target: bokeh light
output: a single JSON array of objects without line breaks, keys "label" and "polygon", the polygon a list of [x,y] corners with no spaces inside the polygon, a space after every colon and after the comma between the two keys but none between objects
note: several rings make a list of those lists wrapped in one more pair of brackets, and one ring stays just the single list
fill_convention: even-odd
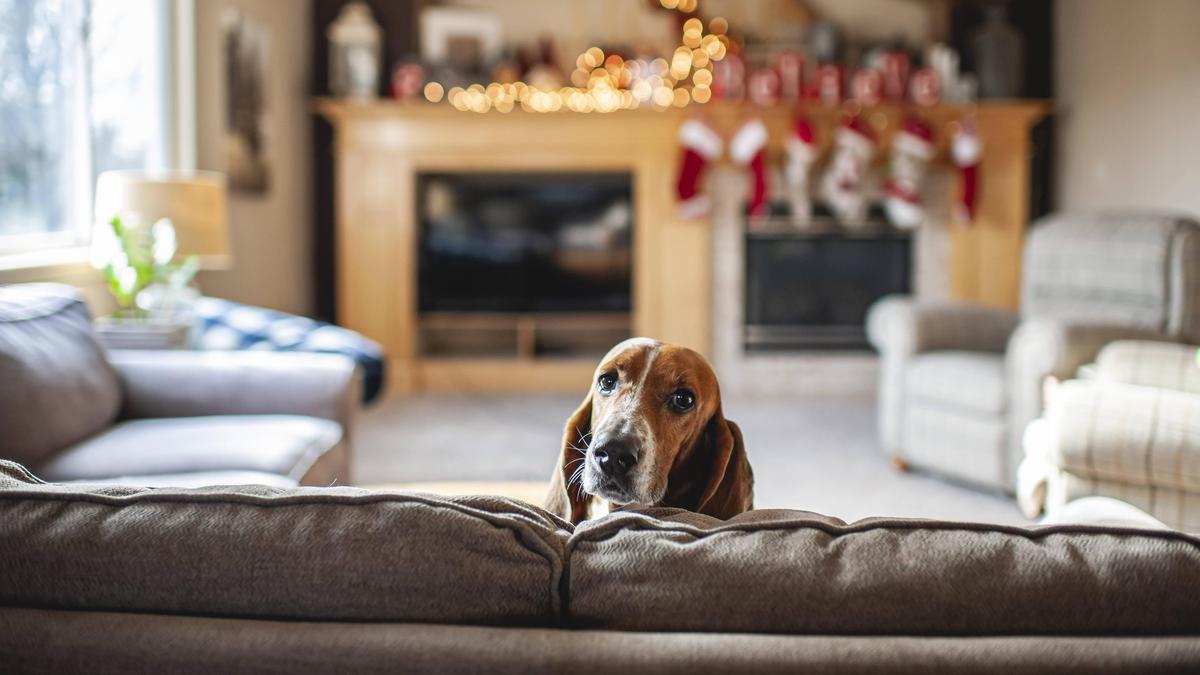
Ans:
[{"label": "bokeh light", "polygon": [[[433,104],[445,100],[457,110],[483,113],[493,110],[506,114],[519,107],[524,111],[547,113],[565,110],[582,113],[608,113],[626,109],[635,109],[647,103],[659,110],[708,102],[712,96],[712,63],[726,57],[728,46],[728,22],[719,16],[711,20],[706,35],[702,19],[692,16],[683,22],[680,43],[669,58],[656,58],[649,61],[629,58],[617,53],[606,54],[598,45],[590,47],[578,56],[568,79],[570,84],[556,89],[542,89],[522,82],[473,84],[466,88],[453,87],[447,93],[439,82],[428,82],[424,88],[425,98]],[[689,15],[696,11],[699,0],[659,0],[662,7]]]}]

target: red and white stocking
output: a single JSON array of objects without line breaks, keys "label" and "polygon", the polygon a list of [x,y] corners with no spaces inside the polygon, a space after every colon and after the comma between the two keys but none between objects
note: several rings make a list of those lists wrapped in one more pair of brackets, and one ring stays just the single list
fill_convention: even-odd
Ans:
[{"label": "red and white stocking", "polygon": [[874,134],[859,117],[849,117],[838,129],[835,135],[833,155],[828,167],[822,177],[821,188],[822,195],[834,215],[844,226],[851,227],[861,226],[865,221],[867,206],[865,191],[865,179],[868,166],[875,153],[877,142]]},{"label": "red and white stocking", "polygon": [[812,219],[812,205],[809,186],[809,177],[811,166],[817,155],[814,130],[807,116],[801,115],[795,119],[791,133],[785,142],[785,159],[784,174],[793,225],[808,225]]},{"label": "red and white stocking", "polygon": [[705,216],[711,208],[711,199],[701,191],[701,181],[708,165],[722,154],[723,142],[719,134],[708,125],[698,119],[690,118],[682,124],[678,133],[678,139],[682,147],[682,156],[677,183],[677,195],[680,215],[685,218],[697,218]]},{"label": "red and white stocking", "polygon": [[924,213],[920,201],[928,163],[934,152],[931,129],[916,117],[909,117],[902,128],[893,139],[890,158],[890,176],[884,187],[885,195],[885,209],[888,219],[894,226],[909,229],[915,228],[924,220]]},{"label": "red and white stocking", "polygon": [[978,175],[983,149],[982,142],[973,121],[968,119],[962,122],[959,130],[951,141],[951,155],[955,165],[959,168],[960,180],[960,190],[956,216],[960,222],[969,223],[973,220],[978,196]]},{"label": "red and white stocking", "polygon": [[751,193],[748,200],[747,215],[754,217],[766,215],[767,197],[767,188],[764,152],[768,139],[768,131],[762,120],[757,117],[745,122],[734,134],[730,141],[729,148],[730,157],[737,166],[748,168],[751,178]]}]

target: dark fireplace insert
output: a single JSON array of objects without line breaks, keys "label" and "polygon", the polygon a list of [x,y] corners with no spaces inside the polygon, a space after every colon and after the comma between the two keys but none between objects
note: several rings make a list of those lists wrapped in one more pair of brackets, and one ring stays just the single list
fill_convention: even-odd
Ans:
[{"label": "dark fireplace insert", "polygon": [[418,262],[418,348],[423,357],[472,358],[595,358],[631,333],[633,220],[632,177],[630,173],[422,173],[417,182]]},{"label": "dark fireplace insert", "polygon": [[524,313],[589,312],[629,312],[631,305],[632,211],[632,185],[629,173],[575,173],[553,174],[507,173],[424,173],[418,177],[418,221],[420,225],[418,264],[418,301],[420,312],[519,312]]},{"label": "dark fireplace insert", "polygon": [[769,223],[747,230],[745,246],[745,307],[744,346],[747,351],[774,351],[832,349],[866,349],[865,316],[872,303],[886,294],[909,292],[911,271],[911,236],[881,224],[857,230],[843,229],[831,223],[818,223],[808,229],[798,230],[785,222]]}]

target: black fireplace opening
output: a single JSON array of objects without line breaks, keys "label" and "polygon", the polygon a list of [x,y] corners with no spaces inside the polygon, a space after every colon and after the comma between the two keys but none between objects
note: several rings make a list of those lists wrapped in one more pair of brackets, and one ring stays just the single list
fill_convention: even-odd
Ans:
[{"label": "black fireplace opening", "polygon": [[806,350],[867,350],[865,319],[870,305],[887,294],[910,292],[912,239],[909,233],[882,225],[855,230],[825,223],[801,230],[785,223],[755,227],[747,231],[745,246],[745,307],[744,346],[747,352]]},{"label": "black fireplace opening", "polygon": [[422,173],[418,179],[418,303],[420,312],[495,312],[548,313],[629,312],[632,305],[631,273],[633,238],[632,176],[628,173]]}]

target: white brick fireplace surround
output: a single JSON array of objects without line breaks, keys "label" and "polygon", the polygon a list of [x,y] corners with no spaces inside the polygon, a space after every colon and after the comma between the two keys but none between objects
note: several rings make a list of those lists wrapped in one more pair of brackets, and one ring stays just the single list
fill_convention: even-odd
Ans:
[{"label": "white brick fireplace surround", "polygon": [[[713,298],[712,357],[724,390],[743,396],[808,393],[819,396],[874,397],[877,376],[877,358],[871,351],[809,351],[747,353],[743,347],[743,328],[745,285],[745,218],[741,215],[747,176],[733,167],[719,166],[710,175],[709,188],[713,197]],[[951,192],[954,188],[953,174],[945,168],[933,167],[928,173],[924,198],[928,221],[916,231],[913,241],[912,287],[918,298],[943,301],[950,297],[949,265],[950,245],[949,237]]]}]

